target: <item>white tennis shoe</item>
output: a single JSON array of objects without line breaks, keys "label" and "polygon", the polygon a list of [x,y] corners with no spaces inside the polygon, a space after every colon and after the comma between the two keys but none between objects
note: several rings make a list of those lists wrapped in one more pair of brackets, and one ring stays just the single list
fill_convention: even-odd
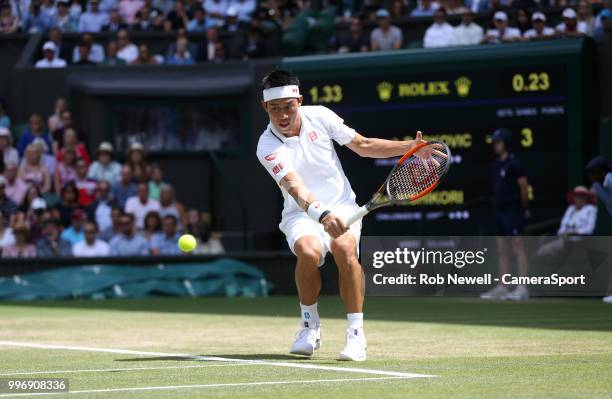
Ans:
[{"label": "white tennis shoe", "polygon": [[339,356],[339,360],[352,361],[366,361],[366,352],[367,344],[363,329],[364,328],[358,328],[356,329],[351,329],[347,330],[346,341],[345,347],[342,351]]},{"label": "white tennis shoe", "polygon": [[607,296],[603,298],[602,297],[603,302],[608,304],[612,304],[612,295],[608,295],[610,296]]},{"label": "white tennis shoe", "polygon": [[524,285],[517,285],[516,288],[504,296],[501,297],[502,300],[520,301],[524,301],[529,299],[529,295],[527,287]]},{"label": "white tennis shoe", "polygon": [[295,340],[291,347],[290,353],[293,354],[307,356],[312,356],[315,350],[319,349],[321,345],[321,338],[320,325],[315,328],[304,327],[299,331]]},{"label": "white tennis shoe", "polygon": [[481,294],[480,297],[481,299],[490,300],[500,300],[504,297],[508,295],[510,292],[507,287],[503,286],[505,285],[498,285],[492,289]]}]

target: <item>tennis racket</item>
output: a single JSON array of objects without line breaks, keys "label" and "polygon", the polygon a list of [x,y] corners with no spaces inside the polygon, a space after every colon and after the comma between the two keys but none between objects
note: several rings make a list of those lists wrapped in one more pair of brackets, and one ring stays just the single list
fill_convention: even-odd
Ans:
[{"label": "tennis racket", "polygon": [[416,200],[428,194],[438,186],[448,172],[451,162],[451,151],[445,143],[437,141],[430,141],[418,144],[401,157],[377,192],[372,197],[367,204],[359,208],[347,221],[347,226],[349,226],[373,210],[382,207],[394,205],[403,205]]}]

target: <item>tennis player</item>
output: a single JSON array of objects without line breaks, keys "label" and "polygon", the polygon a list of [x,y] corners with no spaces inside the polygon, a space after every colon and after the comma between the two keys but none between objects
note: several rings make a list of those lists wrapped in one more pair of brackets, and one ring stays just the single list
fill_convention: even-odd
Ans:
[{"label": "tennis player", "polygon": [[322,282],[318,268],[322,266],[327,252],[331,252],[339,271],[340,294],[346,308],[348,323],[345,346],[339,356],[340,360],[361,361],[366,360],[366,342],[363,327],[364,281],[362,268],[358,260],[358,247],[361,231],[361,220],[347,227],[346,219],[359,208],[355,201],[355,195],[343,170],[333,144],[345,145],[362,157],[381,158],[401,156],[414,146],[422,142],[421,133],[417,133],[416,140],[394,141],[364,137],[346,125],[341,118],[328,108],[321,106],[302,106],[303,98],[300,93],[298,77],[287,71],[275,69],[263,79],[262,86],[263,94],[262,107],[269,117],[270,122],[258,141],[257,153],[258,159],[280,187],[284,200],[280,229],[285,235],[290,249],[297,257],[295,277],[301,307],[301,328],[290,350],[292,354],[311,356],[321,345],[321,326],[317,304]]}]

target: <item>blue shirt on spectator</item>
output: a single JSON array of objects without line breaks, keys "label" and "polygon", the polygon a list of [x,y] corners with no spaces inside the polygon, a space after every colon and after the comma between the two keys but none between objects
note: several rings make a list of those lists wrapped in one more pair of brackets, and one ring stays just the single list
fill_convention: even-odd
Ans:
[{"label": "blue shirt on spectator", "polygon": [[186,55],[183,59],[179,57],[175,54],[168,58],[167,63],[169,65],[192,65],[196,63],[189,53],[186,53]]},{"label": "blue shirt on spectator", "polygon": [[495,161],[494,172],[495,170],[494,181],[494,190],[495,202],[498,208],[505,208],[516,207],[521,208],[520,195],[519,186],[517,180],[522,177],[526,176],[526,172],[521,161],[513,154],[509,154],[504,160],[498,159]]},{"label": "blue shirt on spectator", "polygon": [[52,146],[50,136],[45,132],[40,136],[36,136],[32,133],[30,129],[24,131],[19,140],[17,147],[20,157],[23,157],[26,147],[37,138],[40,137],[44,140],[47,146],[48,153],[51,153]]},{"label": "blue shirt on spectator", "polygon": [[130,238],[123,234],[119,234],[111,239],[109,244],[110,248],[110,255],[115,256],[135,256],[142,255],[144,256],[149,255],[149,246],[146,239],[141,234],[135,234]]},{"label": "blue shirt on spectator", "polygon": [[11,123],[10,118],[6,115],[4,115],[0,117],[0,127],[10,128]]},{"label": "blue shirt on spectator", "polygon": [[73,245],[84,240],[85,239],[84,230],[82,230],[78,232],[71,226],[70,226],[63,231],[61,235],[61,239],[66,241]]},{"label": "blue shirt on spectator", "polygon": [[159,255],[176,255],[181,254],[180,250],[177,244],[180,234],[177,232],[174,237],[169,238],[164,232],[153,235],[152,240],[150,246],[152,250],[155,249],[159,250]]},{"label": "blue shirt on spectator", "polygon": [[80,16],[78,26],[78,32],[100,32],[103,26],[108,23],[108,14],[100,12],[95,13],[91,12],[85,12]]},{"label": "blue shirt on spectator", "polygon": [[595,190],[598,200],[601,201],[606,208],[611,217],[612,215],[612,173],[607,173],[604,179],[603,184],[599,183],[593,183],[593,189]]},{"label": "blue shirt on spectator", "polygon": [[126,187],[119,182],[113,186],[113,198],[115,198],[121,208],[124,208],[126,202],[129,197],[136,196],[138,188],[136,184],[131,182]]},{"label": "blue shirt on spectator", "polygon": [[49,17],[47,13],[40,11],[37,16],[31,13],[27,15],[23,23],[23,28],[25,32],[32,33],[43,33],[47,31],[52,25],[52,21]]},{"label": "blue shirt on spectator", "polygon": [[195,18],[188,22],[187,29],[190,32],[205,32],[209,28],[217,26],[216,22],[207,17],[202,21],[204,22],[200,24]]},{"label": "blue shirt on spectator", "polygon": [[37,256],[42,257],[48,257],[65,256],[69,257],[72,256],[72,247],[70,243],[62,239],[60,239],[55,245],[51,243],[50,239],[44,238],[37,242],[36,247],[36,252]]},{"label": "blue shirt on spectator", "polygon": [[92,179],[100,181],[105,180],[109,182],[113,185],[119,182],[121,173],[121,165],[115,161],[111,161],[108,165],[104,166],[100,161],[94,161],[90,166],[88,172],[88,177]]}]

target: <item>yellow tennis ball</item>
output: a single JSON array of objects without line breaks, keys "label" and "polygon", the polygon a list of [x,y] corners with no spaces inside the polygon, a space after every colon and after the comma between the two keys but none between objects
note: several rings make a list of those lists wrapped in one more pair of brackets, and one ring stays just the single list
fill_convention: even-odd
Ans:
[{"label": "yellow tennis ball", "polygon": [[197,244],[196,240],[194,236],[189,234],[185,234],[180,237],[178,241],[178,245],[179,249],[183,252],[190,252],[194,250],[196,248]]}]

